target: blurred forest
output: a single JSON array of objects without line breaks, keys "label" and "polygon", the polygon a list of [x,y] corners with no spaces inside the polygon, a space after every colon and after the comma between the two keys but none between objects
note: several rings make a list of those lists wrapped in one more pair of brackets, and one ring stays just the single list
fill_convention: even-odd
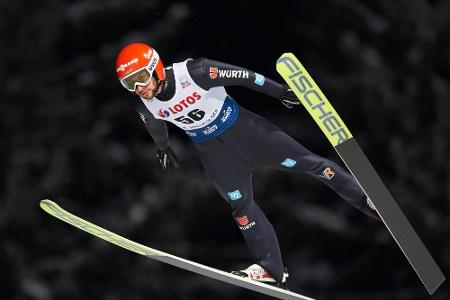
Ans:
[{"label": "blurred forest", "polygon": [[[205,176],[192,145],[183,132],[170,125],[171,142],[181,161],[181,167],[164,176],[155,158],[156,149],[132,105],[133,96],[121,87],[114,74],[114,57],[125,44],[138,41],[150,43],[157,49],[166,65],[192,57],[206,57],[249,68],[281,82],[275,70],[275,61],[284,51],[296,54],[341,115],[411,223],[445,273],[450,271],[450,53],[450,1],[399,0],[361,1],[354,0],[284,1],[170,1],[156,0],[114,1],[60,0],[22,1],[1,2],[0,132],[2,160],[0,194],[0,299],[16,300],[131,299],[273,299],[268,297],[165,265],[103,242],[50,217],[39,208],[39,199],[50,198],[82,217],[131,239],[172,254],[225,270],[245,267],[251,262],[243,239],[230,214],[229,208]],[[255,198],[272,222],[278,234],[285,262],[291,273],[289,285],[292,290],[319,299],[432,299],[450,299],[450,286],[447,281],[430,297],[384,226],[355,210],[330,190],[309,176],[262,170],[254,175]],[[287,110],[277,100],[240,87],[227,89],[240,104],[274,122],[311,150],[339,161],[332,147],[303,108]]]}]

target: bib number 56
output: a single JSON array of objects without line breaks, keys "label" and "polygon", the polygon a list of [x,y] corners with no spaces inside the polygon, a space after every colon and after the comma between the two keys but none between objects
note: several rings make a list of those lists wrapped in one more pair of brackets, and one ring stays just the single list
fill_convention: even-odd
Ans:
[{"label": "bib number 56", "polygon": [[187,114],[187,116],[184,115],[176,118],[173,120],[186,124],[191,124],[195,122],[195,121],[199,121],[204,117],[205,113],[204,111],[198,109],[194,109]]}]

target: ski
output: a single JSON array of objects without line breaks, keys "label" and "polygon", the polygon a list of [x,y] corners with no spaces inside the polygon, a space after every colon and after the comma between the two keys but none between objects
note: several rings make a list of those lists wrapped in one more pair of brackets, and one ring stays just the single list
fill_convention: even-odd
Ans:
[{"label": "ski", "polygon": [[314,300],[314,299],[286,290],[248,279],[243,278],[221,270],[210,267],[185,259],[154,249],[130,240],[87,221],[63,209],[58,204],[48,199],[40,200],[40,207],[49,214],[86,232],[99,238],[128,250],[161,262],[217,280],[228,283],[247,289],[271,296],[276,298],[290,300]]},{"label": "ski", "polygon": [[342,120],[304,67],[292,53],[284,53],[277,61],[276,68],[288,85],[292,88],[296,95],[323,132],[365,193],[373,202],[383,222],[426,288],[431,296],[441,284],[446,279],[439,267],[399,207],[360,147]]}]

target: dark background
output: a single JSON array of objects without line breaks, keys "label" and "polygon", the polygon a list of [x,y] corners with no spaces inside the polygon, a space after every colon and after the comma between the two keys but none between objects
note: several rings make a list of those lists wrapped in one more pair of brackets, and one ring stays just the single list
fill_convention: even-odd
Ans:
[{"label": "dark background", "polygon": [[[120,86],[114,75],[114,59],[121,47],[130,42],[148,42],[156,48],[166,64],[202,56],[246,67],[279,81],[274,62],[283,52],[293,52],[301,60],[348,126],[433,256],[447,275],[450,267],[450,217],[449,69],[450,2],[414,0],[348,1],[197,1],[42,1],[2,1],[0,23],[1,174],[0,203],[0,299],[59,299],[272,299],[265,296],[168,266],[103,242],[52,218],[39,209],[39,199],[51,198],[75,213],[124,236],[158,249],[208,265],[226,270],[245,267],[251,262],[242,237],[230,215],[228,204],[221,199],[205,176],[188,138],[177,128],[170,126],[172,144],[183,166],[164,177],[155,159],[155,147],[132,106],[132,96]],[[255,196],[278,232],[285,262],[291,273],[290,289],[318,299],[450,299],[449,283],[445,283],[433,296],[429,296],[407,261],[383,225],[366,217],[309,176],[262,171],[254,175]],[[287,110],[276,100],[243,88],[236,87],[227,89],[239,103],[275,123],[313,151],[339,161],[332,147],[303,108]]]}]

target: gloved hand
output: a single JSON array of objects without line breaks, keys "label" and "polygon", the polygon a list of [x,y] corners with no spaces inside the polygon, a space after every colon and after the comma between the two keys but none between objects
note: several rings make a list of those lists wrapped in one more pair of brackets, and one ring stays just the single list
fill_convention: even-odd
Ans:
[{"label": "gloved hand", "polygon": [[172,148],[169,146],[167,149],[163,150],[158,150],[157,153],[157,157],[164,173],[165,173],[169,170],[171,166],[173,166],[177,168],[179,167],[179,163],[177,158]]},{"label": "gloved hand", "polygon": [[288,85],[284,85],[282,94],[279,97],[279,99],[282,103],[284,105],[288,108],[292,109],[295,105],[299,105],[300,103],[299,99],[297,97],[293,91]]}]

